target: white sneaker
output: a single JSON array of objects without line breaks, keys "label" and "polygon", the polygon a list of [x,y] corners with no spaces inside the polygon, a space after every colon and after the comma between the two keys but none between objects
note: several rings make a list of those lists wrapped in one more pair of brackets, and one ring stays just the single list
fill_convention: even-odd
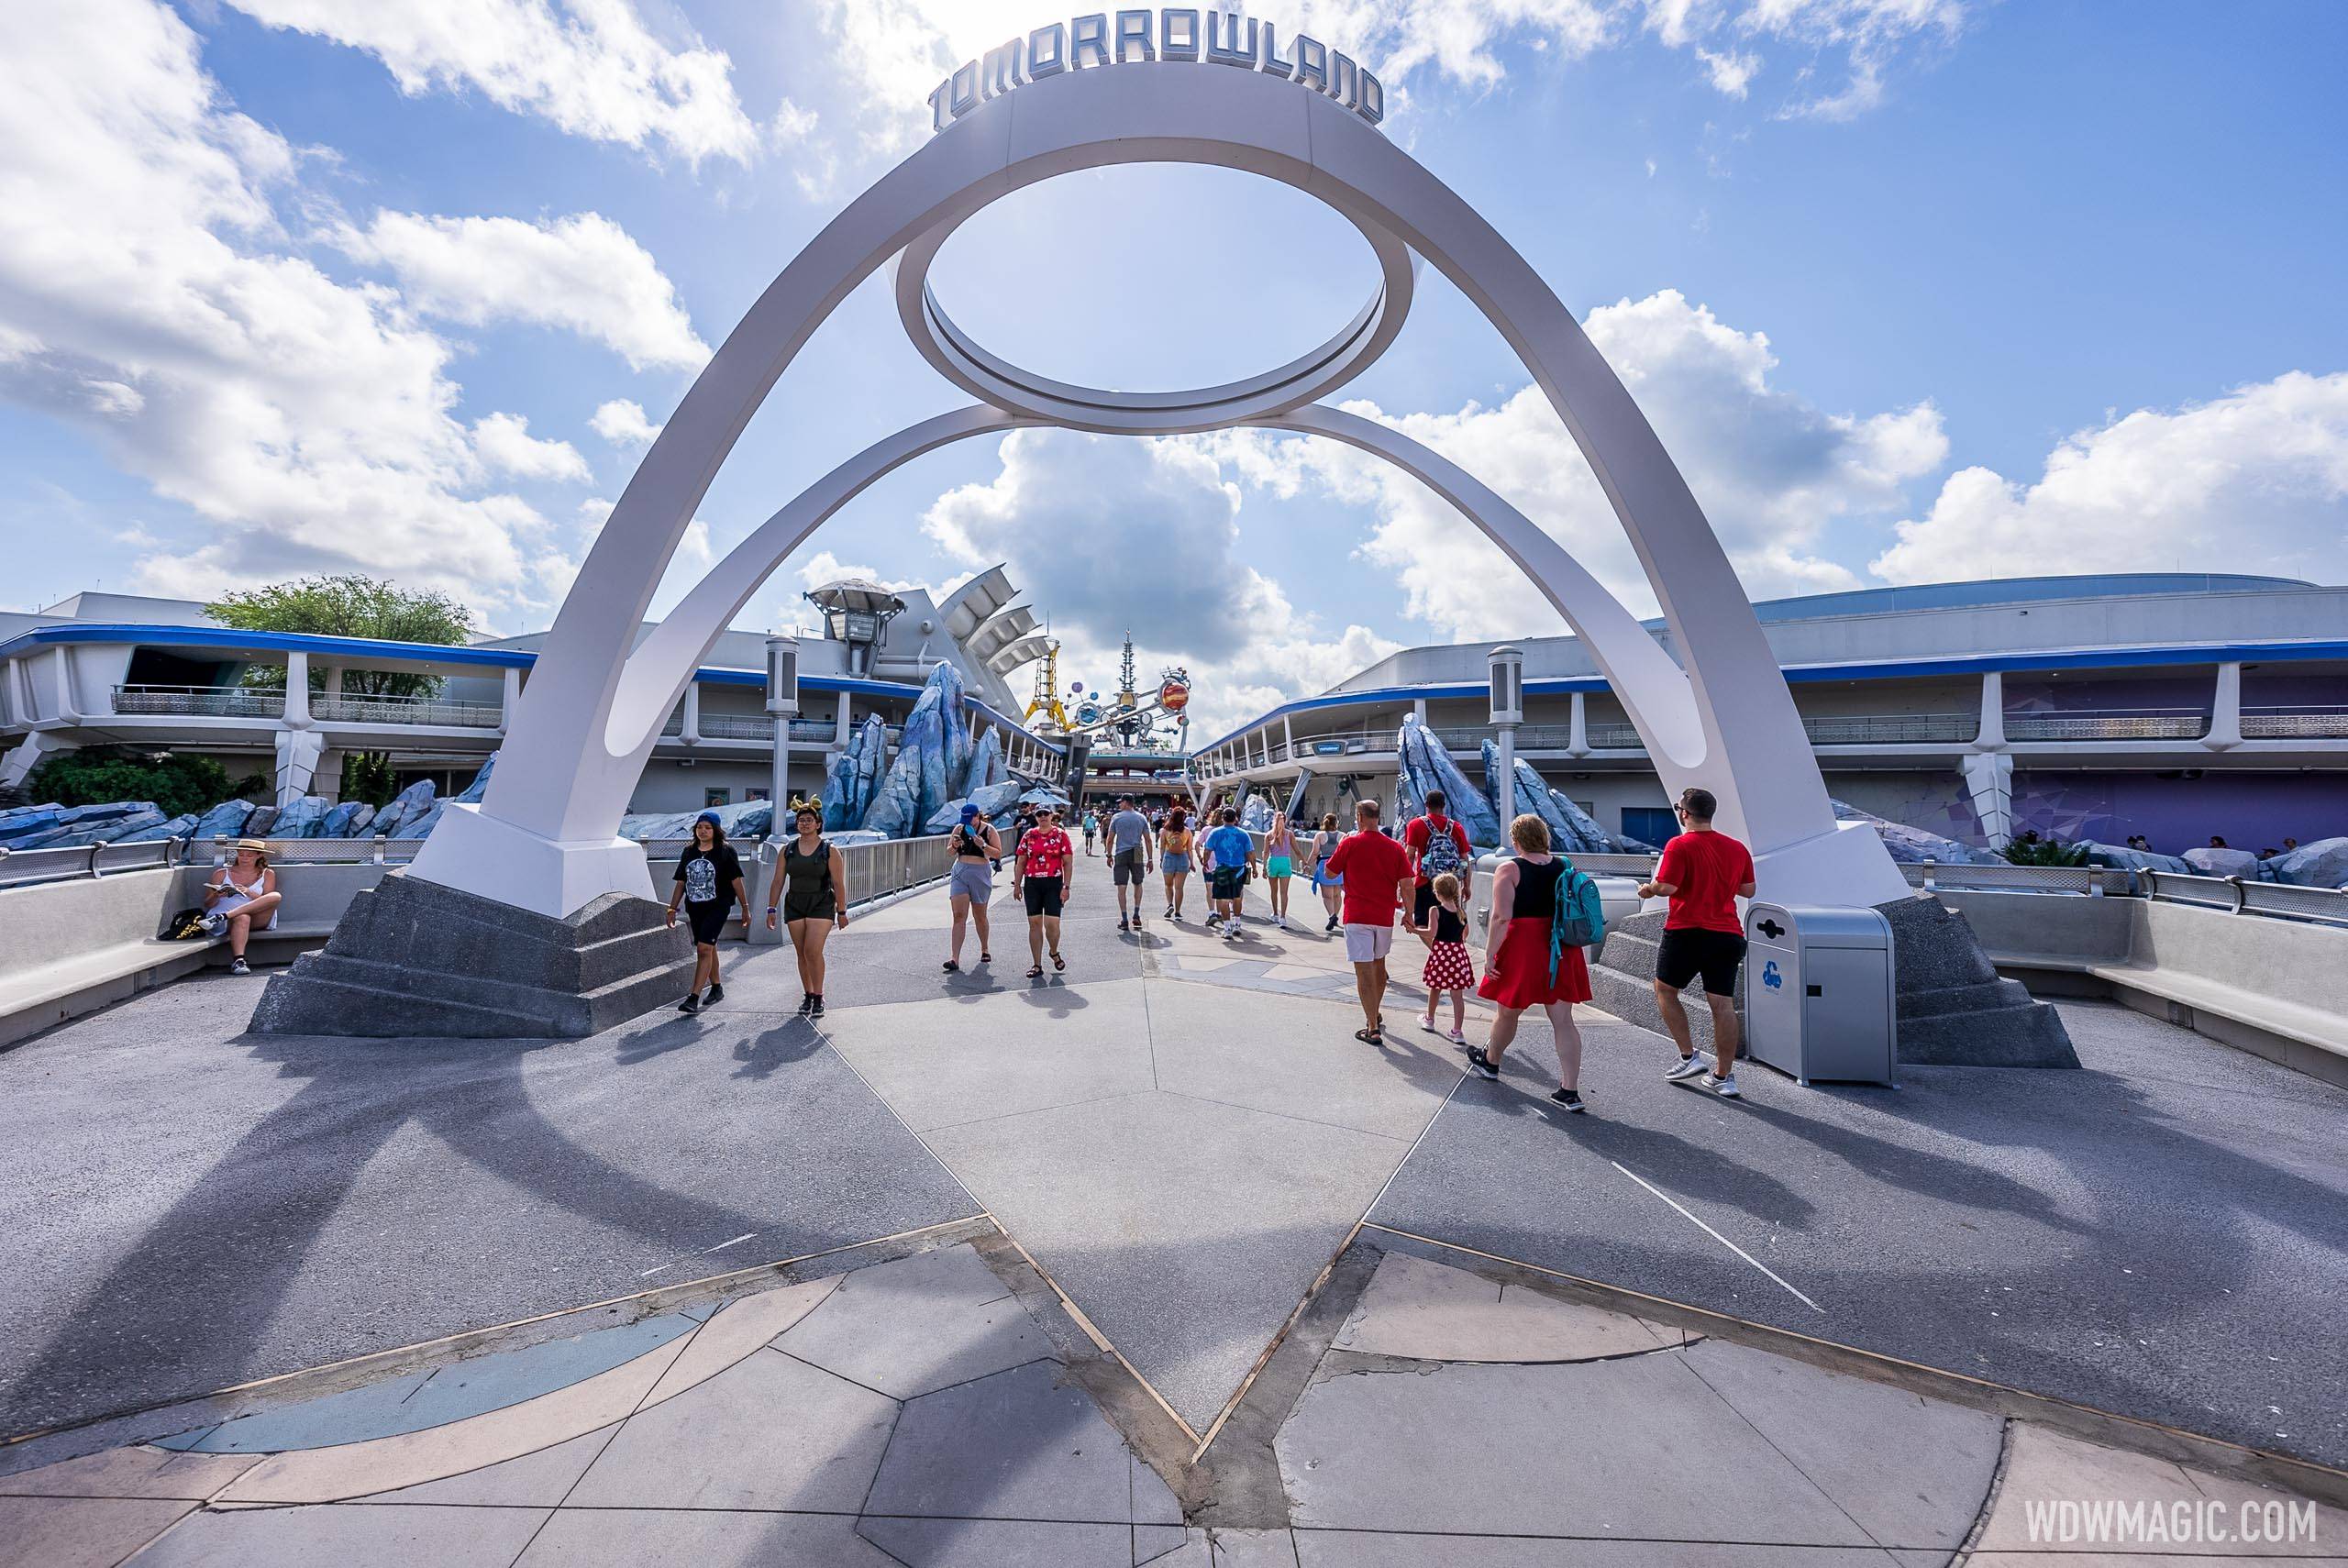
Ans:
[{"label": "white sneaker", "polygon": [[1419,1025],[1423,1031],[1433,1033],[1438,1033],[1442,1032],[1434,1020],[1431,1017],[1422,1016],[1419,1021]]},{"label": "white sneaker", "polygon": [[1664,1076],[1669,1081],[1682,1081],[1692,1078],[1706,1072],[1700,1055],[1692,1055],[1680,1058],[1666,1071]]},{"label": "white sneaker", "polygon": [[1741,1091],[1733,1072],[1725,1077],[1707,1073],[1704,1086],[1722,1099],[1741,1099]]},{"label": "white sneaker", "polygon": [[1455,1028],[1446,1032],[1445,1037],[1448,1041],[1456,1045],[1465,1045],[1466,1042],[1463,1032]]}]

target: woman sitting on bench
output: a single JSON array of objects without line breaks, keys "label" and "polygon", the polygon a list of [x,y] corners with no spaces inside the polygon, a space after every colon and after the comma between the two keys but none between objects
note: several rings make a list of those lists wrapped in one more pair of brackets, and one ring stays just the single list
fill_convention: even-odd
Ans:
[{"label": "woman sitting on bench", "polygon": [[226,929],[232,958],[231,974],[241,976],[251,973],[245,954],[250,932],[256,929],[266,931],[274,928],[282,898],[274,871],[269,867],[264,842],[243,838],[236,843],[233,860],[205,885],[205,925],[215,933]]}]

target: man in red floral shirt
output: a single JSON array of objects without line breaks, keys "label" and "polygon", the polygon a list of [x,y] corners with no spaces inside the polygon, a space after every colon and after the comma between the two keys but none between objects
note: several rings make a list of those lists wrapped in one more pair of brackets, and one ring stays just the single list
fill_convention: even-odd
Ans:
[{"label": "man in red floral shirt", "polygon": [[1020,837],[1014,856],[1028,917],[1032,965],[1026,977],[1041,977],[1047,945],[1056,972],[1067,967],[1058,947],[1063,905],[1071,889],[1073,846],[1056,809],[1047,806],[1040,813],[1036,824]]}]

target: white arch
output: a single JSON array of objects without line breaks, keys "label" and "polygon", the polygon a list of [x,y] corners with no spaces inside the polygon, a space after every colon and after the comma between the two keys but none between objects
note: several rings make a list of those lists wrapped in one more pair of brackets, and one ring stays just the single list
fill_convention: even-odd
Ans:
[{"label": "white arch", "polygon": [[[1681,651],[1703,741],[1700,755],[1669,754],[1722,797],[1725,819],[1751,841],[1769,896],[1789,901],[1879,902],[1906,894],[1906,885],[1871,832],[1839,832],[1799,716],[1752,608],[1686,484],[1634,402],[1549,287],[1481,216],[1397,146],[1334,103],[1257,73],[1164,67],[1069,72],[997,99],[932,138],[826,225],[762,293],[688,392],[630,480],[565,601],[511,723],[503,758],[479,810],[450,809],[410,874],[558,916],[608,890],[648,891],[640,852],[612,836],[618,814],[609,806],[612,725],[636,629],[688,523],[749,418],[809,337],[859,282],[922,235],[956,223],[1009,192],[1058,174],[1114,163],[1201,162],[1261,174],[1309,193],[1363,226],[1389,230],[1445,272],[1500,330],[1564,420],[1630,537]],[[1558,585],[1535,575],[1555,603]],[[581,778],[581,749],[596,759]]]}]

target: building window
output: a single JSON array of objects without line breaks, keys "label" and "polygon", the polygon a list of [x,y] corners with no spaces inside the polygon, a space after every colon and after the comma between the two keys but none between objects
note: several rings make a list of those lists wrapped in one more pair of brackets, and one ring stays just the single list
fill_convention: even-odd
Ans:
[{"label": "building window", "polygon": [[770,800],[771,790],[765,787],[748,787],[745,791],[744,799],[746,803]]},{"label": "building window", "polygon": [[713,787],[704,790],[704,805],[709,808],[721,807],[730,802],[730,790],[725,788]]}]

